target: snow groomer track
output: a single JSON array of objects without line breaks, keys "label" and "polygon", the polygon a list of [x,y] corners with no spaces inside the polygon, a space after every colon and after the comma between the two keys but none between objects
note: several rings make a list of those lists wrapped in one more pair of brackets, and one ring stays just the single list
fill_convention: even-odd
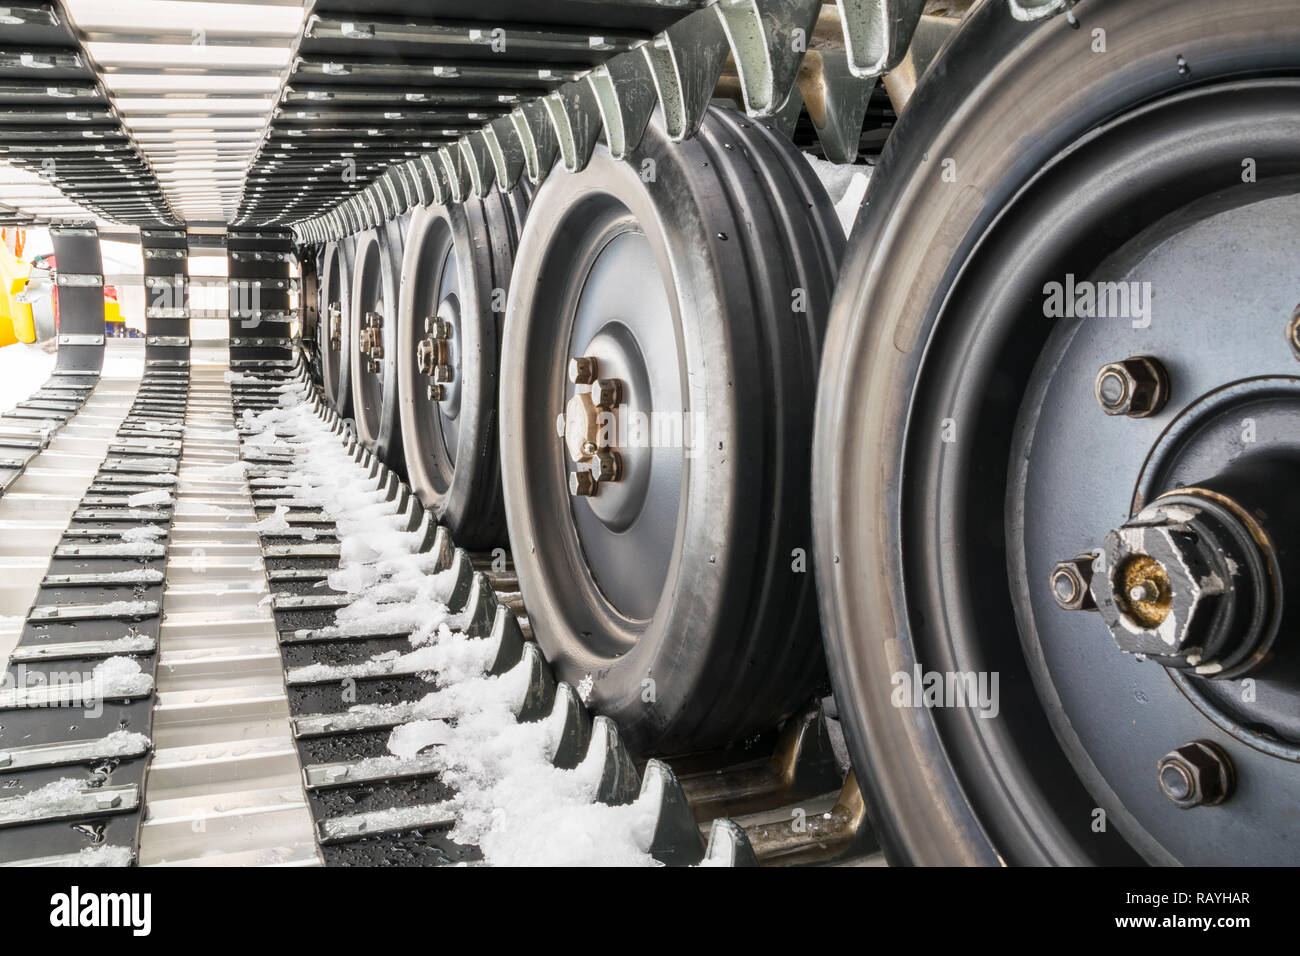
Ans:
[{"label": "snow groomer track", "polygon": [[[671,764],[634,759],[607,718],[591,715],[573,687],[556,680],[530,634],[508,554],[471,554],[459,549],[393,472],[377,462],[322,400],[301,361],[259,362],[228,371],[223,350],[197,350],[192,369],[147,370],[141,382],[104,382],[93,392],[85,414],[137,394],[56,547],[10,661],[15,687],[0,698],[1,860],[4,864],[431,865],[460,862],[744,865],[761,861],[808,862],[842,856],[850,846],[869,863],[871,844],[861,838],[862,809],[851,784],[843,793],[823,716],[815,709],[745,751]],[[20,484],[0,504],[32,503]]]}]

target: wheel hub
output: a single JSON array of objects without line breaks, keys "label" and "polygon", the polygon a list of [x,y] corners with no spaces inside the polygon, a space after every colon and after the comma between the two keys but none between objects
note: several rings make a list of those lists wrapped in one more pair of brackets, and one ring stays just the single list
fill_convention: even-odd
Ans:
[{"label": "wheel hub", "polygon": [[378,374],[383,357],[383,328],[384,318],[379,306],[375,310],[369,311],[365,314],[362,327],[359,334],[359,348],[367,363],[367,368],[371,373]]},{"label": "wheel hub", "polygon": [[614,446],[618,430],[618,407],[625,389],[621,380],[612,378],[597,378],[598,368],[597,359],[589,355],[572,359],[569,366],[569,379],[576,387],[557,425],[557,430],[575,467],[569,477],[571,496],[591,497],[598,494],[602,483],[617,482],[622,476],[623,466],[622,457]]},{"label": "wheel hub", "polygon": [[452,393],[456,379],[455,371],[458,358],[455,346],[459,321],[459,302],[454,294],[450,294],[441,301],[436,315],[427,317],[424,324],[425,337],[418,342],[416,361],[420,372],[429,378],[426,394],[430,401],[446,402],[453,397]]},{"label": "wheel hub", "polygon": [[1192,488],[1164,495],[1119,528],[1108,533],[1094,563],[1090,590],[1095,605],[1120,650],[1192,673],[1213,678],[1236,678],[1258,666],[1274,635],[1277,555],[1267,534],[1238,501],[1205,488]]},{"label": "wheel hub", "polygon": [[340,302],[330,302],[327,308],[327,326],[329,333],[329,344],[332,351],[338,352],[342,350],[342,310]]}]

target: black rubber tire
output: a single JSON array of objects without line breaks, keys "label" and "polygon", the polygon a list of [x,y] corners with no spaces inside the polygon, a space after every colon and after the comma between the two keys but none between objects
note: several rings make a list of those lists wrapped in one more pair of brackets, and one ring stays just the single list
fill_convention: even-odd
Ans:
[{"label": "black rubber tire", "polygon": [[[977,5],[920,83],[886,146],[851,238],[828,332],[817,408],[814,499],[817,569],[829,668],[853,761],[888,859],[897,864],[1033,864],[1138,860],[1112,824],[1105,838],[1088,834],[1096,801],[1083,789],[1081,766],[1068,760],[1054,737],[1053,708],[1039,699],[1011,616],[1004,646],[989,659],[967,660],[953,647],[954,619],[971,618],[970,608],[950,602],[936,615],[917,578],[972,576],[969,566],[932,567],[942,561],[925,535],[911,536],[956,478],[918,474],[911,450],[940,433],[940,419],[908,428],[914,405],[930,411],[933,395],[918,387],[936,342],[965,341],[969,349],[986,346],[976,333],[990,318],[975,309],[943,311],[980,244],[1034,176],[1115,118],[1223,77],[1294,73],[1300,65],[1300,8],[1287,0],[1223,4],[1213,0],[1089,0],[1074,7],[1078,30],[1063,16],[1031,25],[1014,21],[1001,0]],[[893,674],[927,670],[1000,670],[1001,713],[1042,730],[1028,749],[998,720],[973,720],[932,709],[893,706]],[[988,514],[980,551],[967,551],[965,561],[1005,576],[1001,515]],[[991,472],[1008,466],[1009,455],[968,429],[965,440],[983,444]],[[1242,151],[1205,190],[1240,185]],[[1026,354],[1000,386],[1010,390],[1035,360]],[[1135,225],[1120,215],[1111,220],[1117,246]],[[1019,759],[1025,775],[983,771]],[[1097,29],[1104,30],[1109,52],[1093,52]]]},{"label": "black rubber tire", "polygon": [[[368,447],[386,464],[404,477],[405,471],[398,406],[397,357],[399,350],[397,332],[403,237],[407,216],[361,233],[357,238],[353,262],[347,346],[350,366],[351,404],[359,440]],[[382,304],[384,322],[382,330],[383,356],[377,372],[370,372],[359,350],[360,329],[366,313],[375,309],[377,304]]]},{"label": "black rubber tire", "polygon": [[[516,259],[502,358],[502,470],[512,551],[534,633],[560,677],[589,692],[589,705],[616,720],[635,752],[678,753],[718,746],[767,729],[807,701],[824,675],[812,576],[796,556],[809,548],[810,430],[821,338],[844,237],[829,200],[803,157],[782,136],[735,113],[714,108],[695,139],[672,145],[657,114],[636,154],[619,163],[601,145],[581,174],[552,173],[533,200]],[[577,510],[595,499],[570,499],[567,458],[554,427],[566,399],[569,323],[557,301],[584,284],[574,257],[585,231],[598,238],[628,232],[647,242],[662,281],[677,344],[673,399],[704,422],[707,452],[689,460],[683,451],[680,476],[668,483],[676,524],[661,588],[649,584],[653,613],[634,620],[615,610],[598,587],[575,529]],[[808,309],[800,314],[791,307],[794,290],[802,288]]]},{"label": "black rubber tire", "polygon": [[[352,409],[351,388],[351,362],[346,360],[351,320],[350,315],[353,244],[351,237],[326,243],[322,250],[319,269],[320,311],[321,320],[318,324],[318,346],[322,359],[322,381],[325,395],[338,413],[345,418],[350,417]],[[330,342],[330,307],[333,303],[339,307],[342,325],[341,348],[335,351]]]},{"label": "black rubber tire", "polygon": [[[400,348],[398,371],[400,419],[409,483],[426,508],[449,530],[458,546],[481,551],[508,543],[500,469],[497,401],[500,352],[506,298],[515,252],[527,208],[528,192],[522,185],[508,194],[495,189],[484,199],[419,208],[413,214],[403,257],[398,333]],[[430,378],[417,369],[416,344],[423,335],[424,318],[437,312],[439,274],[429,257],[443,257],[449,248],[455,250],[459,319],[455,411],[455,453],[449,455],[438,406],[425,397]]]}]

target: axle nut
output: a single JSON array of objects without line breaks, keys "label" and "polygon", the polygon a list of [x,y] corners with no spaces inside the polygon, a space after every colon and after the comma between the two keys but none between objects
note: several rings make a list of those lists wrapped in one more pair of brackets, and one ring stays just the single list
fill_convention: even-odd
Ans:
[{"label": "axle nut", "polygon": [[1228,755],[1217,745],[1209,741],[1199,740],[1184,745],[1165,755],[1157,764],[1158,780],[1162,792],[1177,806],[1183,809],[1220,804],[1230,796],[1235,786],[1235,773]]},{"label": "axle nut", "polygon": [[1105,413],[1114,416],[1122,415],[1135,418],[1148,417],[1157,413],[1163,408],[1169,397],[1169,385],[1167,373],[1159,361],[1151,356],[1136,356],[1103,366],[1099,371],[1095,384],[1095,396]]}]

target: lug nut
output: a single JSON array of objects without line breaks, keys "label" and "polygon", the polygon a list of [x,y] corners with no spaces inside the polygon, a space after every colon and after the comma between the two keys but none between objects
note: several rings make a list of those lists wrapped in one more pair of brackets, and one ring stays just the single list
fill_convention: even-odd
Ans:
[{"label": "lug nut", "polygon": [[451,326],[449,322],[439,319],[435,319],[432,325],[431,334],[436,341],[446,341],[450,339],[451,335]]},{"label": "lug nut", "polygon": [[570,492],[572,496],[594,496],[597,492],[597,481],[591,472],[584,469],[570,472],[569,477]]},{"label": "lug nut", "polygon": [[616,379],[598,379],[591,384],[591,398],[594,405],[605,410],[613,409],[619,404],[621,397],[621,382]]},{"label": "lug nut", "polygon": [[444,383],[451,382],[453,378],[453,370],[451,366],[443,364],[435,365],[433,376],[436,383]]},{"label": "lug nut", "polygon": [[1296,358],[1300,360],[1300,306],[1297,306],[1293,315],[1287,328],[1287,338],[1290,345]]},{"label": "lug nut", "polygon": [[382,329],[383,316],[377,311],[368,311],[365,316],[365,327],[372,329]]},{"label": "lug nut", "polygon": [[584,356],[571,359],[569,365],[568,373],[570,381],[575,384],[590,384],[596,379],[597,369],[596,359]]},{"label": "lug nut", "polygon": [[621,458],[616,451],[602,450],[595,453],[591,463],[591,467],[596,479],[602,482],[610,482],[619,480],[621,472]]},{"label": "lug nut", "polygon": [[1135,418],[1149,417],[1159,412],[1168,400],[1169,386],[1167,373],[1159,361],[1151,356],[1136,356],[1103,366],[1098,373],[1095,384],[1095,395],[1105,414],[1116,416],[1122,415]]},{"label": "lug nut", "polygon": [[440,384],[434,384],[430,383],[427,387],[426,393],[428,400],[442,402],[445,398],[445,387]]},{"label": "lug nut", "polygon": [[1091,580],[1094,557],[1092,553],[1083,553],[1067,561],[1059,562],[1053,569],[1050,580],[1053,595],[1058,605],[1065,610],[1093,610],[1096,606],[1089,589]]},{"label": "lug nut", "polygon": [[558,413],[556,421],[556,426],[557,437],[562,439],[566,436],[567,423],[565,413]]},{"label": "lug nut", "polygon": [[1212,806],[1221,803],[1231,795],[1235,785],[1235,773],[1228,755],[1217,745],[1209,741],[1201,740],[1185,744],[1161,758],[1157,765],[1158,781],[1161,790],[1176,806],[1185,809],[1201,806]]}]

